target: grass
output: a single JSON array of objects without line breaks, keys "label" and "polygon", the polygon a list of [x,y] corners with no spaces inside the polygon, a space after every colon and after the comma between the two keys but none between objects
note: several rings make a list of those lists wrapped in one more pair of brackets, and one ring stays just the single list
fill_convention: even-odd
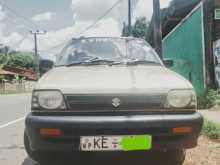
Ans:
[{"label": "grass", "polygon": [[217,140],[220,139],[220,124],[218,124],[208,120],[205,120],[203,127],[202,134],[203,134],[210,138],[211,139]]},{"label": "grass", "polygon": [[9,91],[1,92],[0,90],[0,95],[5,95],[16,94],[16,92],[14,91]]},{"label": "grass", "polygon": [[4,91],[0,91],[0,95],[5,95],[16,94],[20,94],[27,93],[29,92],[19,92],[11,90],[12,91],[8,90],[6,91],[2,92]]},{"label": "grass", "polygon": [[205,94],[201,96],[198,97],[198,108],[201,109],[209,109],[216,106],[220,106],[220,96],[219,91],[211,89],[210,89],[208,90],[207,90]]},{"label": "grass", "polygon": [[8,90],[6,91],[2,92],[4,91],[0,91],[0,97],[2,95],[6,95],[19,94],[31,93],[31,91],[27,91],[19,92],[11,90],[12,91]]}]

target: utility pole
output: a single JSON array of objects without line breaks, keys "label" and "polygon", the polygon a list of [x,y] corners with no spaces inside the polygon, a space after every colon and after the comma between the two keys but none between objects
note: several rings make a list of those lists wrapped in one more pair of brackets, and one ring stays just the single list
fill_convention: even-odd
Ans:
[{"label": "utility pole", "polygon": [[37,71],[36,69],[37,74],[37,78],[41,77],[40,76],[39,67],[39,62],[40,58],[38,54],[38,48],[37,35],[41,35],[46,34],[46,31],[41,31],[37,30],[35,31],[30,31],[30,33],[34,35],[34,46],[35,44],[34,49],[35,58],[37,65],[37,69],[36,67]]},{"label": "utility pole", "polygon": [[161,22],[160,7],[160,0],[153,0],[153,8],[154,12],[153,16],[154,22],[154,43],[155,49],[158,54],[161,58],[161,59],[163,58],[162,53],[162,33]]},{"label": "utility pole", "polygon": [[131,0],[128,0],[128,31],[130,37],[132,34],[131,20]]}]

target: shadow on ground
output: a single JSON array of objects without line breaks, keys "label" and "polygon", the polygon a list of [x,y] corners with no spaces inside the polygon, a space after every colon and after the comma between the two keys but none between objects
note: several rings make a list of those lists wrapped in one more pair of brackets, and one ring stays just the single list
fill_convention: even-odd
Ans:
[{"label": "shadow on ground", "polygon": [[145,164],[154,165],[165,165],[163,161],[159,158],[149,154],[147,155],[142,153],[122,154],[115,153],[107,154],[94,154],[89,153],[91,154],[84,154],[75,158],[69,157],[70,156],[61,159],[59,160],[54,160],[54,162],[43,164],[39,164],[35,162],[29,158],[27,158],[23,161],[22,165],[138,165],[147,165]]}]

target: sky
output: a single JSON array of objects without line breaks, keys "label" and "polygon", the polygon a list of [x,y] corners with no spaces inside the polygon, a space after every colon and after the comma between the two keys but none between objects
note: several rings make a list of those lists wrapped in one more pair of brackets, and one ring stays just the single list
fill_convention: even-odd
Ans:
[{"label": "sky", "polygon": [[[38,44],[39,54],[44,58],[48,58],[53,59],[55,54],[57,54],[64,45],[73,37],[86,36],[120,36],[123,27],[123,23],[127,21],[127,6],[128,0],[54,0],[0,0],[0,44],[8,45],[9,46],[16,50],[25,51],[33,51],[34,46],[33,39],[33,35],[30,34],[30,30],[47,30],[46,34],[38,36]],[[136,17],[145,16],[149,20],[151,19],[153,7],[152,0],[132,0],[132,19],[134,23]],[[99,18],[109,10],[114,4],[118,4],[96,24],[84,33],[83,32]],[[170,1],[171,0],[161,0],[161,8],[167,7]]]}]

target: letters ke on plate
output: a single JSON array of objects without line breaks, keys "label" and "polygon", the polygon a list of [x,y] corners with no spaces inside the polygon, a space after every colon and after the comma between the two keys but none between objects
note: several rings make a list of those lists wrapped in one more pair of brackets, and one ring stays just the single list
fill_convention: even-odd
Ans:
[{"label": "letters ke on plate", "polygon": [[80,138],[80,150],[83,151],[125,151],[144,150],[150,150],[152,147],[152,137],[149,135],[134,135],[132,136],[84,136]]}]

